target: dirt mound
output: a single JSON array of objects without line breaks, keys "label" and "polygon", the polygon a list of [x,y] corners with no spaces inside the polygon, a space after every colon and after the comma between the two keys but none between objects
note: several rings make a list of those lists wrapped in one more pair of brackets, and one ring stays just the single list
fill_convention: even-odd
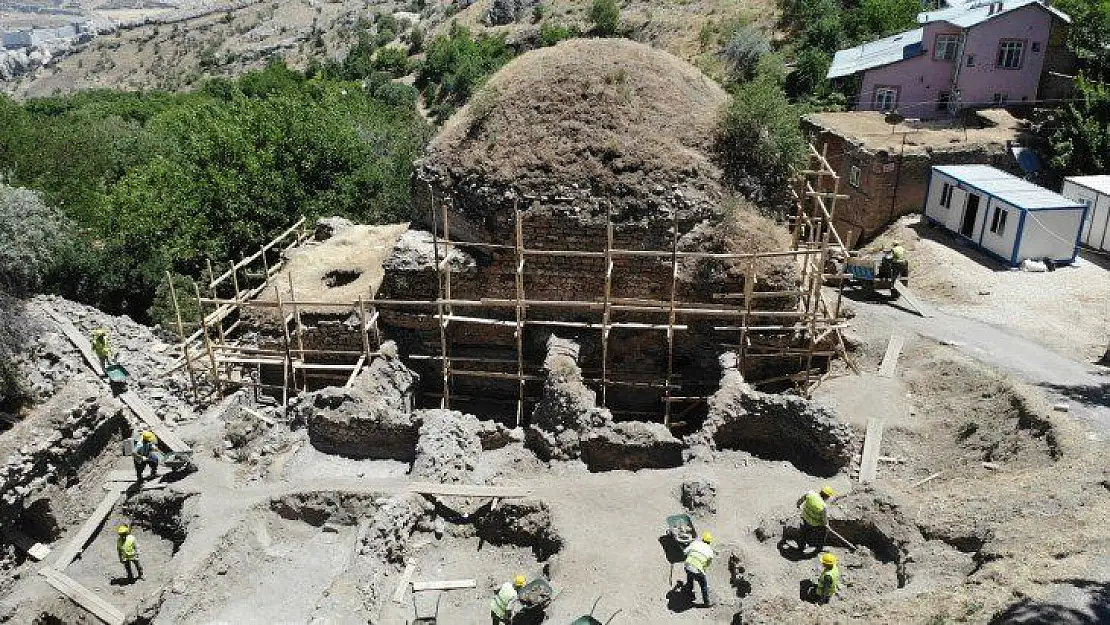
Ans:
[{"label": "dirt mound", "polygon": [[524,54],[494,75],[474,100],[450,120],[429,147],[429,160],[523,190],[540,191],[563,185],[592,184],[594,188],[616,192],[630,188],[689,183],[700,178],[711,193],[719,173],[706,155],[718,114],[728,95],[700,71],[666,52],[623,39],[576,39]]}]

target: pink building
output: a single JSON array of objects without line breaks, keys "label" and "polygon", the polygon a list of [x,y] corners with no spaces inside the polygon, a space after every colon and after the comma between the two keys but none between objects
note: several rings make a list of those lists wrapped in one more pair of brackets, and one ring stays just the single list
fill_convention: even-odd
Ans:
[{"label": "pink building", "polygon": [[908,118],[929,118],[952,113],[964,107],[978,108],[1008,104],[1032,103],[1045,97],[1042,80],[1050,71],[1062,65],[1056,57],[1065,54],[1064,43],[1069,16],[1037,0],[1010,0],[1003,2],[973,2],[919,14],[918,20],[922,27],[836,53],[828,74],[829,79],[859,78],[858,109],[885,111],[897,109]]}]

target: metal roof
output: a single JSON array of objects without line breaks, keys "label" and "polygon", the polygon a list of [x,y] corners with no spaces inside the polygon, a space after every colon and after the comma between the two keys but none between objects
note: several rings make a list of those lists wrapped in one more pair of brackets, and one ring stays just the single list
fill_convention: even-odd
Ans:
[{"label": "metal roof", "polygon": [[980,191],[1021,209],[1031,210],[1085,206],[1078,202],[1022,179],[987,165],[950,165],[946,166],[934,166],[933,169]]},{"label": "metal roof", "polygon": [[851,48],[837,51],[827,74],[828,79],[851,75],[860,71],[886,65],[922,54],[923,28],[918,28]]},{"label": "metal roof", "polygon": [[1110,175],[1088,175],[1086,176],[1079,176],[1065,177],[1064,181],[1070,181],[1076,184],[1106,195],[1110,195]]},{"label": "metal roof", "polygon": [[1037,5],[1046,10],[1067,23],[1071,23],[1071,18],[1065,13],[1054,7],[1048,6],[1037,0],[1008,0],[992,2],[985,0],[978,0],[971,2],[933,11],[918,13],[917,22],[923,24],[939,21],[944,21],[963,28],[968,28],[1007,13],[1032,5]]}]

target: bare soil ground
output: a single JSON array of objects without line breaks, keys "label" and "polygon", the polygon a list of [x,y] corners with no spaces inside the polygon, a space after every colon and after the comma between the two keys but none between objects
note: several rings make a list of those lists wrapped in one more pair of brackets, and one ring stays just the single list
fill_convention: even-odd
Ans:
[{"label": "bare soil ground", "polygon": [[1105,352],[1110,333],[1110,260],[1085,251],[1073,266],[1059,267],[1055,272],[1033,273],[1009,269],[943,231],[929,227],[919,222],[920,216],[910,216],[902,219],[884,235],[868,246],[868,250],[879,250],[889,246],[891,241],[899,238],[908,249],[911,265],[910,285],[915,292],[942,310],[1005,329],[1030,338],[1076,360],[1094,362]]}]

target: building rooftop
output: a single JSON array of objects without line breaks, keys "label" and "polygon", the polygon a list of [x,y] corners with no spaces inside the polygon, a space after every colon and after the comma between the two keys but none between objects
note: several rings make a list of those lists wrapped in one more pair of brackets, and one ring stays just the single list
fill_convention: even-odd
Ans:
[{"label": "building rooftop", "polygon": [[963,28],[968,28],[986,21],[1000,15],[1032,5],[1037,5],[1046,10],[1067,23],[1071,23],[1071,18],[1065,13],[1038,0],[1007,0],[1002,2],[986,0],[979,0],[932,11],[918,13],[917,22],[923,24],[939,21],[944,21]]},{"label": "building rooftop", "polygon": [[934,169],[996,198],[1021,209],[1032,210],[1067,207],[1082,207],[1080,203],[1027,181],[987,165],[977,164],[973,165],[956,165],[934,166]]},{"label": "building rooftop", "polygon": [[1022,133],[1020,122],[1003,109],[988,109],[975,112],[979,122],[965,128],[961,120],[946,118],[924,121],[910,119],[893,126],[886,122],[883,113],[871,111],[829,112],[806,115],[804,119],[814,125],[845,138],[872,153],[880,151],[897,154],[903,149],[902,140],[905,135],[904,153],[908,155],[923,154],[928,151],[965,149],[971,146],[997,145],[999,150],[1005,149],[1007,141],[1017,141]]},{"label": "building rooftop", "polygon": [[897,34],[852,48],[836,51],[826,78],[836,78],[850,75],[868,69],[883,66],[925,53],[922,46],[923,27]]},{"label": "building rooftop", "polygon": [[1101,193],[1110,195],[1110,175],[1089,175],[1087,176],[1078,176],[1066,177],[1065,180],[1070,181],[1076,184]]}]

